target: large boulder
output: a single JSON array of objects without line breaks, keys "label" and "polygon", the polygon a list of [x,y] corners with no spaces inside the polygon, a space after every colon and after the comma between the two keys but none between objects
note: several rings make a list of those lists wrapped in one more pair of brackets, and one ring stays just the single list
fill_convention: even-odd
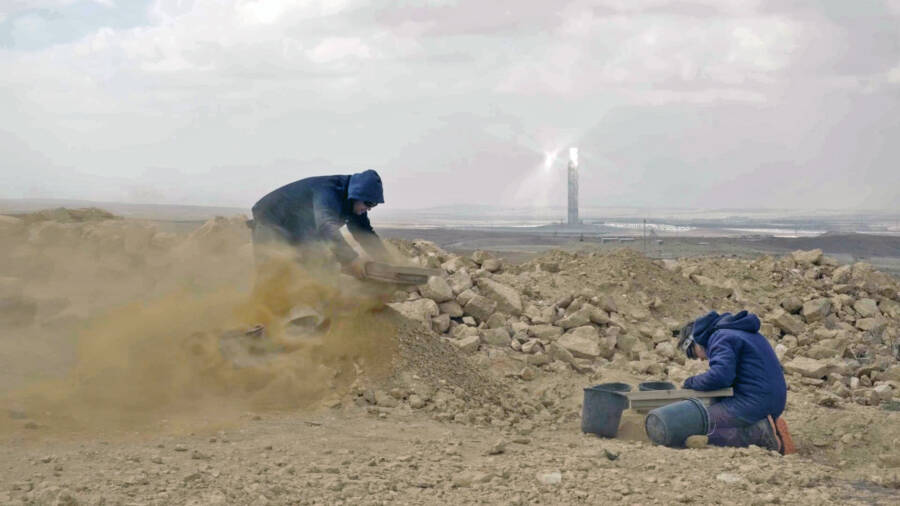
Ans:
[{"label": "large boulder", "polygon": [[447,281],[443,278],[438,276],[433,276],[428,279],[426,284],[419,287],[419,291],[423,298],[424,297],[433,300],[437,303],[447,302],[454,298],[454,293]]},{"label": "large boulder", "polygon": [[852,272],[852,266],[848,265],[844,265],[836,268],[832,274],[832,281],[836,284],[845,284],[851,280]]},{"label": "large boulder", "polygon": [[483,294],[497,302],[497,310],[516,316],[522,313],[523,308],[520,294],[513,288],[509,286],[487,278],[480,278],[477,285]]},{"label": "large boulder", "polygon": [[574,356],[578,358],[588,358],[593,359],[601,356],[603,349],[601,346],[599,333],[595,327],[589,325],[576,328],[571,330],[559,338],[557,342],[561,347],[569,351]]},{"label": "large boulder", "polygon": [[591,307],[582,307],[582,308],[556,321],[555,325],[567,330],[587,325],[591,322],[591,315],[593,308]]},{"label": "large boulder", "polygon": [[866,318],[880,316],[880,312],[876,301],[868,298],[858,300],[854,303],[853,308],[862,318]]},{"label": "large boulder", "polygon": [[446,333],[449,329],[451,320],[449,314],[440,314],[439,316],[432,318],[432,323],[434,331],[438,333]]},{"label": "large boulder", "polygon": [[855,327],[860,330],[870,332],[875,335],[881,336],[887,325],[887,321],[881,318],[861,318],[855,321]]},{"label": "large boulder", "polygon": [[826,362],[806,357],[797,357],[783,365],[785,372],[799,374],[804,377],[817,379],[821,379],[828,375],[828,373],[832,371],[833,367]]},{"label": "large boulder", "polygon": [[438,316],[440,312],[438,305],[433,300],[424,298],[410,301],[395,303],[390,303],[387,305],[404,316],[412,320],[419,321],[428,328],[432,328],[432,318]]},{"label": "large boulder", "polygon": [[802,315],[807,323],[813,323],[824,319],[831,311],[832,304],[830,300],[825,298],[818,298],[804,303],[802,309]]},{"label": "large boulder", "polygon": [[451,273],[455,273],[467,267],[467,263],[463,258],[459,257],[454,257],[440,265],[445,272]]},{"label": "large boulder", "polygon": [[824,255],[822,249],[816,249],[807,251],[799,250],[792,252],[792,257],[796,263],[804,266],[819,265],[822,261]]},{"label": "large boulder", "polygon": [[448,276],[447,281],[454,294],[458,295],[469,289],[474,285],[471,277],[465,269],[461,269]]},{"label": "large boulder", "polygon": [[464,313],[473,317],[480,322],[486,321],[495,311],[497,306],[496,302],[481,295],[474,295],[463,307]]},{"label": "large boulder", "polygon": [[503,327],[499,328],[486,329],[481,332],[481,341],[486,344],[496,346],[509,346],[510,342],[510,337],[509,332]]},{"label": "large boulder", "polygon": [[892,300],[885,299],[880,302],[879,308],[883,314],[892,318],[900,319],[900,303],[896,302]]},{"label": "large boulder", "polygon": [[500,270],[502,266],[501,260],[494,258],[489,258],[483,261],[481,266],[485,271],[490,272],[496,272]]},{"label": "large boulder", "polygon": [[457,301],[453,300],[439,304],[439,308],[441,313],[447,314],[452,318],[461,318],[464,314],[462,307]]},{"label": "large boulder", "polygon": [[786,311],[790,313],[795,314],[799,312],[803,307],[803,302],[799,297],[795,296],[790,296],[782,301],[780,305]]},{"label": "large boulder", "polygon": [[554,325],[543,324],[541,325],[536,325],[528,327],[528,334],[539,339],[552,340],[562,335],[563,329]]},{"label": "large boulder", "polygon": [[794,335],[800,335],[805,329],[804,323],[797,318],[784,311],[777,311],[772,317],[772,323],[786,333]]}]

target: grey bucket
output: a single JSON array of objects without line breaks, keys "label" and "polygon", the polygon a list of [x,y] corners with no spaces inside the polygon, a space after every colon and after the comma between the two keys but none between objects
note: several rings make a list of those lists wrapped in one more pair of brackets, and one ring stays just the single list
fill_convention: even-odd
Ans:
[{"label": "grey bucket", "polygon": [[582,419],[582,432],[591,433],[611,438],[616,436],[622,413],[628,406],[629,400],[624,394],[631,391],[631,386],[624,383],[605,383],[584,389],[584,397]]},{"label": "grey bucket", "polygon": [[694,398],[673,403],[650,411],[645,420],[645,430],[650,440],[656,444],[674,448],[683,447],[686,439],[692,435],[707,435],[709,428],[709,414],[701,400]]},{"label": "grey bucket", "polygon": [[643,382],[638,385],[638,389],[641,391],[672,390],[676,389],[676,386],[670,382],[656,381],[654,382]]}]

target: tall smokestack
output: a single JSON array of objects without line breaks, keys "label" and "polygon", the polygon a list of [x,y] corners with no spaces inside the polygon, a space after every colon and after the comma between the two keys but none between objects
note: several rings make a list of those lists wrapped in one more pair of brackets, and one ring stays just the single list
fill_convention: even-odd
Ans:
[{"label": "tall smokestack", "polygon": [[568,177],[568,225],[575,225],[580,224],[578,208],[578,187],[579,183],[578,172],[578,147],[570,147],[569,152]]}]

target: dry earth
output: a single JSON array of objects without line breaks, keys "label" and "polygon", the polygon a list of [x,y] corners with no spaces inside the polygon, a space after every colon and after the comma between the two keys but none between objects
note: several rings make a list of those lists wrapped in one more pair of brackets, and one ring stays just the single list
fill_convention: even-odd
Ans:
[{"label": "dry earth", "polygon": [[[1,217],[0,290],[0,408],[0,504],[594,504],[614,501],[630,504],[896,504],[900,496],[900,418],[894,398],[900,386],[898,281],[863,264],[842,265],[814,250],[780,257],[651,260],[633,251],[568,253],[555,250],[516,265],[481,251],[462,258],[425,241],[393,241],[399,253],[417,263],[441,268],[448,274],[420,288],[393,292],[387,308],[380,307],[378,294],[330,271],[311,273],[286,262],[273,283],[254,283],[252,252],[242,218],[212,220],[189,234],[169,234],[146,222],[110,219],[105,214],[52,212],[25,219]],[[682,380],[706,367],[674,353],[672,332],[688,318],[710,309],[756,311],[785,368],[790,389],[786,414],[800,452],[787,458],[757,448],[673,450],[648,444],[638,414],[627,412],[617,440],[580,434],[581,388],[604,381]],[[318,330],[282,324],[297,304],[313,306],[332,323]],[[257,322],[267,323],[265,332],[248,333]]]}]

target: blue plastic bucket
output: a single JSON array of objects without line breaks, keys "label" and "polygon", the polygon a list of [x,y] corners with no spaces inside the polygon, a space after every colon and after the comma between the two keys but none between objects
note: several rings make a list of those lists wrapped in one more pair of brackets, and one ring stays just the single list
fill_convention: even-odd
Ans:
[{"label": "blue plastic bucket", "polygon": [[584,389],[584,395],[582,419],[582,432],[591,433],[604,437],[612,438],[616,436],[621,419],[622,412],[628,407],[628,398],[623,394],[631,391],[631,386],[624,383],[605,383]]},{"label": "blue plastic bucket", "polygon": [[677,389],[674,383],[669,382],[657,381],[652,382],[644,382],[639,384],[638,387],[639,391],[671,390]]},{"label": "blue plastic bucket", "polygon": [[685,440],[692,435],[704,435],[708,433],[709,425],[709,414],[701,400],[694,398],[673,403],[650,411],[645,420],[645,430],[650,440],[656,444],[675,448],[684,447]]}]

